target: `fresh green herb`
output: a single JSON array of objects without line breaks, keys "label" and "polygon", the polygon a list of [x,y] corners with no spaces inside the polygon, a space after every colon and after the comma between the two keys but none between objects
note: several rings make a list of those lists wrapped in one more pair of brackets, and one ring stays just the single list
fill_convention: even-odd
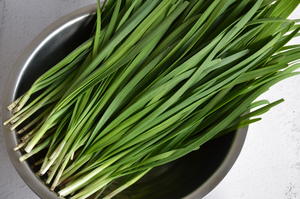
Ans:
[{"label": "fresh green herb", "polygon": [[[15,149],[25,152],[20,161],[43,154],[43,160],[36,162],[40,175],[46,175],[46,183],[61,196],[74,199],[97,198],[110,199],[135,183],[155,167],[168,163],[196,150],[209,141],[260,120],[259,116],[284,100],[279,100],[271,103],[266,100],[254,101],[276,83],[299,73],[295,72],[299,67],[300,45],[286,45],[290,40],[299,35],[299,20],[286,19],[298,5],[300,0],[207,0],[106,0],[102,8],[98,0],[94,35],[35,81],[30,89],[8,106],[13,116],[4,123],[22,136],[19,144]],[[121,178],[122,184],[110,193],[106,188]]]}]

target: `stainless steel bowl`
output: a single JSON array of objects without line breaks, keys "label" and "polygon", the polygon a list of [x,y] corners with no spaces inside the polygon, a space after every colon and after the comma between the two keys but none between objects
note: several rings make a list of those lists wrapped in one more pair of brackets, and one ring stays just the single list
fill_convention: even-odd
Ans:
[{"label": "stainless steel bowl", "polygon": [[[223,179],[235,162],[240,152],[245,140],[247,129],[242,129],[237,132],[212,141],[206,144],[198,151],[192,153],[181,159],[164,166],[155,169],[138,183],[117,197],[121,199],[127,198],[160,199],[177,199],[181,198],[190,199],[198,199],[203,197],[216,187],[217,184]],[[5,107],[29,88],[36,78],[60,60],[77,46],[90,37],[93,27],[96,6],[93,5],[80,9],[60,19],[47,28],[33,41],[18,60],[8,76],[4,90],[3,97],[3,106]],[[30,160],[21,164],[18,159],[22,153],[13,151],[13,147],[17,145],[18,141],[18,136],[14,133],[10,133],[6,127],[3,128],[8,153],[13,164],[20,175],[26,183],[39,197],[47,199],[59,199],[55,193],[50,191],[40,178],[35,175],[35,168],[31,166]],[[7,118],[11,115],[4,107],[2,111],[3,119]],[[140,196],[141,191],[147,196]]]}]

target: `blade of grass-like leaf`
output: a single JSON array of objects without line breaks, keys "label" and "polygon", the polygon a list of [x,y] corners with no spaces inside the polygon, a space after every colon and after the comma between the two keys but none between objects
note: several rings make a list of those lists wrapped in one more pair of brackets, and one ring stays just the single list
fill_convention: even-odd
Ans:
[{"label": "blade of grass-like leaf", "polygon": [[103,154],[103,156],[110,155],[117,153],[128,148],[144,141],[150,139],[154,138],[159,133],[165,129],[176,123],[182,116],[187,114],[186,111],[181,111],[181,112],[167,119],[160,124],[151,128],[145,132],[139,133],[139,135],[134,135],[136,136],[129,140],[128,136],[130,136],[130,134],[135,134],[134,131],[131,131],[129,135],[125,137],[123,137],[122,142],[119,142],[117,143]]},{"label": "blade of grass-like leaf", "polygon": [[31,152],[21,156],[21,157],[18,159],[22,162],[34,155],[45,149],[45,148],[49,146],[51,139],[49,136],[47,139],[40,144],[33,150]]},{"label": "blade of grass-like leaf", "polygon": [[[112,34],[114,31],[117,25],[117,22],[120,10],[121,4],[121,0],[116,0],[115,7],[114,5],[114,10],[111,17],[110,22],[109,21],[107,32],[106,30],[105,35],[103,41],[104,44],[111,38]],[[112,52],[108,53],[109,54]]]},{"label": "blade of grass-like leaf", "polygon": [[254,16],[256,12],[259,8],[262,2],[262,0],[259,0],[255,2],[255,3],[251,8],[228,32],[222,39],[211,54],[210,56],[212,57],[219,52],[222,48],[226,47],[229,42],[236,37],[240,30],[242,30],[244,27],[248,22]]},{"label": "blade of grass-like leaf", "polygon": [[102,22],[101,15],[101,4],[99,0],[97,0],[97,12],[96,16],[97,14],[96,21],[96,30],[94,39],[93,52],[93,56],[94,58],[97,54],[98,53],[100,44],[103,41],[100,41],[100,35],[102,34],[101,31],[102,25],[101,20]]},{"label": "blade of grass-like leaf", "polygon": [[280,103],[284,102],[284,99],[279,99],[281,100],[278,100],[267,105],[256,110],[246,114],[241,117],[241,120],[243,120],[257,116],[261,115],[267,112],[272,108],[275,106],[279,105]]},{"label": "blade of grass-like leaf", "polygon": [[[136,110],[137,110],[133,105],[130,109],[122,114],[113,121],[110,126],[109,126],[100,133],[95,139],[96,140],[98,140],[106,134],[106,133],[110,131],[107,129],[111,129],[116,127],[116,125],[117,125]],[[147,113],[151,110],[156,106],[156,102],[148,107],[150,109],[145,109],[140,113],[143,115]],[[185,78],[189,76],[191,74],[183,74],[182,76],[178,76],[178,78],[173,80],[177,81],[181,81],[181,78]],[[112,135],[115,135],[110,133],[108,138],[107,136],[106,139],[110,141],[115,140],[115,136]],[[166,89],[168,88],[167,85],[162,85],[160,89]],[[150,100],[146,95],[144,98],[144,99],[148,101],[144,102],[143,103],[143,104]],[[131,123],[125,122],[126,126],[127,126]],[[138,120],[133,118],[132,117],[133,121],[137,121]],[[136,105],[139,105],[141,103],[136,103]],[[95,144],[94,142],[93,146]],[[150,94],[149,96],[151,96]],[[144,112],[146,113],[143,113]]]},{"label": "blade of grass-like leaf", "polygon": [[[152,56],[155,56],[161,52],[169,46],[170,46],[175,43],[188,31],[190,26],[198,19],[200,15],[198,15],[196,16],[191,18],[187,20],[182,24],[180,24],[177,28],[164,38],[160,44],[161,45],[158,45],[154,52]],[[151,60],[152,57],[149,59]]]},{"label": "blade of grass-like leaf", "polygon": [[119,30],[122,26],[128,19],[132,13],[134,9],[138,4],[138,2],[141,2],[141,0],[137,0],[133,1],[130,5],[130,6],[126,12],[122,17],[116,29],[117,30]]},{"label": "blade of grass-like leaf", "polygon": [[[80,137],[78,134],[78,131],[81,131],[81,136],[83,136],[85,132],[89,130],[87,127],[87,129],[84,127],[88,126],[88,128],[91,124],[91,120],[90,122],[89,117],[85,117],[86,114],[90,112],[91,107],[93,107],[94,103],[95,103],[99,96],[99,91],[98,93],[96,89],[96,94],[93,99],[89,105],[81,115],[84,118],[80,120],[80,122],[75,123],[72,125],[69,124],[69,128],[65,134],[63,139],[61,142],[60,146],[58,146],[56,150],[60,152],[61,153],[56,152],[56,155],[53,157],[51,162],[48,162],[44,169],[43,169],[41,173],[45,173],[50,167],[54,162],[57,158],[59,160],[55,163],[57,164],[62,161],[67,151],[67,150],[71,150],[77,147],[75,146],[77,145],[72,145],[72,149],[69,149],[69,148],[74,140],[76,135]],[[100,87],[97,89],[99,90],[102,88]],[[55,152],[53,152],[52,157],[54,153],[55,155]]]},{"label": "blade of grass-like leaf", "polygon": [[44,170],[44,169],[49,161],[50,157],[54,151],[57,146],[58,146],[59,136],[60,134],[67,125],[67,123],[70,117],[71,117],[71,113],[70,113],[66,115],[60,123],[57,128],[53,134],[51,142],[48,150],[44,158],[44,160],[42,166],[40,168],[41,171]]},{"label": "blade of grass-like leaf", "polygon": [[20,100],[19,99],[17,104],[16,102],[16,109],[19,110],[24,106],[29,99],[32,93],[35,92],[35,87],[34,85],[39,83],[39,82],[44,80],[47,78],[52,76],[53,75],[66,65],[70,63],[79,55],[92,45],[92,38],[77,48],[61,61],[56,65],[49,70],[36,80],[31,89],[24,94]]},{"label": "blade of grass-like leaf", "polygon": [[[299,2],[298,0],[293,0],[289,1],[283,0],[282,1],[278,1],[272,6],[273,8],[265,17],[285,18],[287,18],[296,7],[298,6]],[[270,25],[265,27],[261,32],[262,33],[258,36],[256,41],[266,38],[272,35],[277,31],[280,26],[280,24],[276,23],[274,23]]]},{"label": "blade of grass-like leaf", "polygon": [[[188,45],[188,43],[187,43],[190,39],[195,33],[203,24],[207,19],[211,13],[215,8],[219,4],[220,0],[217,0],[213,2],[209,7],[200,17],[194,25],[190,30],[172,50],[166,57],[162,63],[163,64],[175,54],[180,53],[182,57],[184,55],[182,51],[186,51],[186,47],[183,47]],[[183,50],[179,52],[179,49],[181,49]],[[180,57],[179,59],[181,59]]]},{"label": "blade of grass-like leaf", "polygon": [[59,195],[62,196],[66,196],[73,192],[74,191],[78,190],[81,186],[83,184],[91,179],[96,175],[111,165],[119,159],[124,156],[130,152],[130,150],[127,151],[121,154],[117,155],[106,162],[106,163],[95,169],[87,175],[82,178],[83,179],[78,179],[78,180],[71,183],[72,184],[59,191]]},{"label": "blade of grass-like leaf", "polygon": [[250,45],[249,42],[250,41],[254,38],[255,38],[258,33],[262,30],[264,26],[262,25],[256,27],[251,29],[245,33],[240,35],[235,39],[230,42],[227,46],[227,47],[224,48],[220,54],[220,57],[224,56],[224,54],[229,52],[232,51],[234,52],[239,50],[240,49],[249,48],[248,46]]},{"label": "blade of grass-like leaf", "polygon": [[286,67],[288,66],[284,64],[277,64],[279,65],[270,66],[255,70],[245,73],[241,76],[239,78],[237,81],[237,84],[249,81],[254,79],[257,78],[270,74],[277,72],[277,71]]},{"label": "blade of grass-like leaf", "polygon": [[47,105],[48,105],[59,99],[61,93],[57,93],[56,91],[61,89],[61,85],[58,86],[58,87],[53,90],[50,90],[50,91],[46,97],[42,95],[38,98],[29,104],[28,108],[24,109],[8,120],[7,121],[6,120],[4,124],[12,123],[12,120],[17,117],[19,117],[18,118],[17,122],[14,122],[13,125],[14,125],[13,129],[14,129],[20,125],[26,120],[39,110]]},{"label": "blade of grass-like leaf", "polygon": [[[121,57],[123,53],[127,51],[129,47],[135,43],[142,35],[150,25],[154,22],[156,18],[160,16],[160,14],[164,12],[170,0],[166,0],[159,4],[155,9],[138,27],[131,35],[132,36],[125,41],[128,41],[119,48],[120,50],[114,54],[110,60],[107,60],[106,65],[101,67],[92,74],[87,79],[80,83],[75,90],[71,92],[68,96],[57,105],[56,109],[59,109],[67,104],[83,90],[89,87],[96,82],[100,81],[108,75],[112,73],[116,69],[108,70],[111,65]],[[126,23],[126,27],[116,34],[116,35],[112,40],[101,52],[93,61],[84,72],[77,80],[78,81],[74,83],[76,86],[77,82],[83,81],[81,79],[88,74],[106,57],[108,52],[109,52],[127,36],[138,24],[140,22],[151,12],[154,7],[158,2],[158,0],[151,1],[147,1],[143,6],[138,9],[141,10],[131,17],[132,20]]]},{"label": "blade of grass-like leaf", "polygon": [[112,192],[104,197],[103,199],[110,199],[114,197],[135,183],[148,173],[151,169],[149,169],[145,171],[138,174],[130,180],[125,183],[125,184],[121,186],[117,189]]},{"label": "blade of grass-like leaf", "polygon": [[110,177],[109,178],[110,174],[109,172],[108,174],[99,179],[94,182],[90,183],[87,187],[78,193],[71,197],[71,199],[83,199],[87,198],[96,192],[104,187],[108,184],[114,179]]},{"label": "blade of grass-like leaf", "polygon": [[21,135],[22,134],[24,133],[31,128],[36,125],[42,123],[43,120],[44,122],[45,116],[46,118],[49,113],[51,109],[51,107],[50,107],[48,108],[37,116],[24,126],[21,128],[17,130],[17,134]]},{"label": "blade of grass-like leaf", "polygon": [[239,4],[235,7],[234,8],[230,13],[229,16],[227,16],[224,20],[217,28],[216,32],[220,32],[221,31],[226,27],[231,24],[235,22],[240,15],[241,17],[242,11],[243,13],[245,9],[248,4],[252,2],[246,1],[239,1]]},{"label": "blade of grass-like leaf", "polygon": [[[136,81],[131,81],[115,98],[111,103],[101,118],[88,142],[87,146],[89,145],[94,138],[96,134],[95,132],[99,131],[106,122],[115,111],[117,110],[121,103],[125,101],[125,97],[128,97],[128,92],[133,89],[129,89],[130,87],[134,88],[135,84],[136,84],[143,78],[143,73],[148,74],[148,70],[149,72],[153,66],[156,66],[157,61],[153,63],[151,68],[150,66],[146,67],[146,70],[142,73],[138,73],[142,75],[136,75],[134,79]],[[179,5],[177,9],[164,21],[162,27],[163,27],[162,32],[158,37],[151,42],[145,47],[145,51],[142,51],[140,55],[142,55],[137,57],[137,61],[139,64],[140,60],[139,59],[143,58],[150,54],[161,38],[169,26],[179,15],[186,8],[188,4],[186,3],[182,3],[184,4]],[[124,74],[126,78],[127,74],[128,75],[126,70]],[[132,70],[129,65],[129,69],[128,73]],[[162,58],[158,57],[158,61]],[[132,66],[134,66],[134,61]],[[149,50],[148,48],[149,45]]]},{"label": "blade of grass-like leaf", "polygon": [[258,122],[262,120],[262,118],[256,118],[254,119],[250,119],[242,121],[241,121],[236,125],[233,124],[231,125],[226,129],[214,137],[214,139],[217,139],[230,133],[232,133],[236,131],[238,129],[244,128],[250,125],[251,124]]},{"label": "blade of grass-like leaf", "polygon": [[[147,60],[152,60],[160,54],[173,42],[168,39],[176,39],[175,37],[181,30],[185,28],[188,23],[187,23],[183,25],[185,26],[180,26],[178,29],[178,31],[174,31],[170,37],[169,37],[154,50],[156,51],[152,53],[153,56]],[[108,91],[108,92],[110,92],[105,94],[109,96],[111,95],[111,91],[112,93],[120,83],[118,83],[123,81],[121,80],[125,78],[118,78],[118,81],[114,83]],[[138,45],[143,46],[147,44],[151,41],[153,41],[153,38],[149,37],[149,41],[148,38],[143,41]],[[153,34],[155,41],[157,37],[154,33],[158,31],[158,27],[157,30],[153,32]],[[123,73],[122,76],[126,77],[125,73],[124,75]],[[173,37],[174,35],[174,38]],[[137,46],[136,47],[137,49]]]},{"label": "blade of grass-like leaf", "polygon": [[[191,75],[190,72],[185,72],[187,73],[184,73],[162,85],[156,89],[151,91],[144,96],[138,101],[133,104],[127,109],[123,112],[117,117],[112,121],[110,129],[111,128],[113,128],[117,126],[119,122],[120,122],[127,118],[134,113],[139,110],[150,101],[149,97],[157,94],[164,90],[170,90],[183,80],[187,78]],[[97,140],[97,139],[98,138],[94,139]]]},{"label": "blade of grass-like leaf", "polygon": [[253,102],[250,107],[250,109],[251,109],[255,108],[259,106],[271,104],[270,103],[268,100],[258,100],[260,101]]},{"label": "blade of grass-like leaf", "polygon": [[43,89],[48,86],[57,82],[59,82],[62,84],[66,82],[66,76],[70,76],[70,73],[73,73],[73,71],[77,70],[77,69],[83,60],[89,52],[87,50],[82,53],[69,64],[67,65],[62,69],[46,79],[42,81],[35,84],[34,86],[35,90],[32,94]]},{"label": "blade of grass-like leaf", "polygon": [[116,141],[121,137],[118,136],[122,136],[122,131],[129,127],[141,119],[150,111],[158,105],[154,103],[154,104],[144,108],[144,109],[132,116],[126,120],[122,122],[120,122],[118,126],[111,130],[110,131],[111,127],[109,126],[102,131],[101,134],[99,134],[95,140],[100,140],[97,142],[94,141],[92,146],[90,146],[88,152],[87,150],[87,154],[99,151],[110,144]]},{"label": "blade of grass-like leaf", "polygon": [[[211,66],[209,65],[204,69],[202,74],[200,78],[197,80],[199,81],[205,76],[209,73],[213,71],[214,70],[221,68],[231,63],[232,63],[248,54],[250,52],[247,50],[243,50],[245,51],[242,51],[227,57],[223,59],[219,59],[222,62],[215,62],[217,63],[212,62]],[[180,66],[177,68],[159,81],[159,83],[163,82],[166,79],[170,78],[170,76],[175,75],[173,74],[180,73],[178,74],[182,73],[177,70],[180,69]],[[216,60],[217,61],[218,59]]]},{"label": "blade of grass-like leaf", "polygon": [[[241,114],[247,110],[249,104],[261,94],[266,91],[269,87],[271,85],[266,85],[258,89],[244,101],[226,118],[206,133],[195,139],[189,143],[187,143],[186,148],[176,150],[176,152],[167,158],[151,163],[146,164],[135,170],[133,167],[132,172],[137,171],[140,169],[151,168],[167,163],[185,155],[188,153],[197,149],[203,144],[214,137],[215,136],[223,129],[229,124],[233,121]],[[149,159],[148,160],[150,163]]]},{"label": "blade of grass-like leaf", "polygon": [[166,73],[161,74],[162,77],[153,82],[149,87],[155,88],[160,85],[167,80],[171,79],[171,78],[184,72],[196,66],[215,46],[220,40],[221,39],[223,35],[219,35],[218,37],[213,40],[210,44],[201,50],[195,55],[189,59],[187,60],[175,69],[172,71],[168,71],[168,73],[164,72]]},{"label": "blade of grass-like leaf", "polygon": [[189,11],[188,14],[185,15],[185,19],[183,20],[188,20],[191,16],[196,15],[201,6],[203,6],[203,4],[204,0],[196,0],[198,1],[194,1],[194,3],[188,10]]},{"label": "blade of grass-like leaf", "polygon": [[288,19],[282,18],[262,18],[260,19],[254,20],[249,22],[247,25],[248,26],[259,24],[272,23],[272,24],[275,23],[293,23],[293,21]]},{"label": "blade of grass-like leaf", "polygon": [[290,45],[282,46],[284,47],[280,48],[280,51],[286,51],[287,50],[300,48],[300,45],[298,44],[294,44],[296,45]]},{"label": "blade of grass-like leaf", "polygon": [[[146,139],[150,136],[151,137],[158,133],[164,129],[169,127],[166,126],[171,125],[173,125],[182,118],[183,118],[188,115],[196,108],[201,104],[202,104],[204,99],[200,100],[193,104],[188,106],[183,109],[181,108],[179,109],[178,110],[176,106],[172,111],[167,112],[159,117],[156,118],[155,122],[148,126],[149,130],[150,131],[143,132],[147,129],[143,129],[145,130],[139,132],[135,129],[131,130],[131,132],[125,137],[108,150],[106,152],[103,156],[107,155],[111,155],[115,153],[133,145],[138,142],[140,142]],[[216,103],[216,101],[220,100],[223,94],[221,96],[216,99],[211,101],[212,104]],[[205,111],[204,109],[201,113],[205,115]],[[208,108],[212,105],[208,105],[206,109],[211,110]],[[159,124],[158,126],[154,127],[152,127],[156,125]],[[160,124],[158,123],[163,122]],[[178,113],[176,112],[179,111]],[[138,126],[137,129],[139,128]]]},{"label": "blade of grass-like leaf", "polygon": [[[60,168],[59,169],[58,171],[53,171],[53,175],[48,177],[48,182],[50,183],[52,179],[53,176],[54,178],[54,174],[57,173],[55,178],[52,184],[51,189],[52,190],[54,190],[57,186],[62,175],[67,165],[72,158],[72,157],[77,149],[82,146],[84,145],[84,144],[87,140],[89,136],[89,135],[82,134],[78,136],[77,139],[73,142],[72,147],[73,148],[69,149],[68,153],[65,157],[65,158],[62,163],[62,164],[57,164],[55,165],[57,168],[55,169],[58,169],[58,166],[56,165],[59,165]],[[64,153],[64,151],[61,152]],[[66,145],[65,147],[67,147]]]},{"label": "blade of grass-like leaf", "polygon": [[[138,132],[145,128],[146,126],[144,125],[148,125],[147,126],[151,123],[154,123],[151,121],[153,120],[148,118],[152,117],[153,117],[153,118],[158,116],[159,114],[163,112],[164,111],[160,111],[167,106],[165,104],[164,105],[163,103],[158,110],[157,108],[158,111],[155,111],[150,114],[151,115],[147,117],[146,116],[147,120],[142,121],[138,128],[136,128],[133,133],[132,131],[130,137],[126,137],[126,141],[127,141],[135,137],[137,135],[134,132]],[[255,64],[255,62],[251,62],[253,63],[251,64],[243,70],[248,70],[246,69],[250,67],[250,66]],[[125,139],[122,139],[122,143],[121,143],[122,145],[125,141]],[[194,97],[193,100],[195,101],[198,99]],[[202,95],[203,97],[203,92]],[[189,101],[185,102],[186,103]],[[156,115],[153,114],[158,114]],[[198,95],[197,97],[199,97]],[[119,146],[118,144],[117,146]]]},{"label": "blade of grass-like leaf", "polygon": [[[232,67],[228,70],[215,77],[209,81],[204,84],[207,86],[200,86],[197,90],[196,88],[196,92],[202,92],[206,90],[211,90],[212,88],[211,89],[212,85],[214,89],[223,85],[236,78],[243,73],[260,62],[262,58],[266,55],[272,46],[280,39],[280,35],[276,35],[273,39],[263,46],[256,52],[238,64]],[[233,75],[227,79],[224,79],[224,78],[230,74],[235,71],[238,71],[233,74]],[[216,84],[218,78],[219,80],[223,79],[223,83]],[[246,65],[249,64],[246,68],[240,69],[245,65]],[[241,70],[239,71],[236,70]]]}]

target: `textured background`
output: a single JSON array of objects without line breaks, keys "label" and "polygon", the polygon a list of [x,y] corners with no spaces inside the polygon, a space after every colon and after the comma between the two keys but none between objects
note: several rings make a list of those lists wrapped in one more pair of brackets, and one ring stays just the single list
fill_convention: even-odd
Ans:
[{"label": "textured background", "polygon": [[[206,199],[300,199],[300,87],[300,76],[285,81],[275,86],[266,94],[262,97],[273,100],[283,97],[287,101],[263,116],[263,121],[251,126],[249,132],[245,145],[238,160],[230,172],[214,191],[204,198]],[[30,43],[32,39],[53,21],[66,14],[81,7],[96,2],[93,0],[0,0],[0,85],[5,80],[7,72],[25,47]],[[2,135],[0,132],[0,199],[36,199],[38,198],[25,184],[20,178],[14,169],[7,156]],[[295,18],[300,18],[300,6],[292,17]],[[300,43],[299,39],[293,43]]]}]

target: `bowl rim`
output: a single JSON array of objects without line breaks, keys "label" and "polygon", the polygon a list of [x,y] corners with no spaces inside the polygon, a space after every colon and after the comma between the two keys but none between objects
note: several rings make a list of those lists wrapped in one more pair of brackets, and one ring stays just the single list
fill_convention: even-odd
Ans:
[{"label": "bowl rim", "polygon": [[[2,120],[11,116],[10,112],[6,109],[6,105],[12,102],[15,98],[18,86],[25,70],[34,56],[44,44],[54,36],[59,33],[60,30],[73,24],[90,15],[95,14],[96,4],[93,4],[74,11],[60,18],[45,28],[23,51],[15,63],[7,76],[4,85],[3,83]],[[20,162],[19,158],[22,154],[18,151],[14,151],[13,149],[17,144],[17,138],[14,132],[12,134],[7,127],[3,126],[3,121],[1,121],[2,129],[7,152],[14,167],[23,180],[35,194],[42,198],[53,199],[58,199],[59,197],[46,186],[43,181],[34,174],[30,168],[27,162]],[[247,134],[248,127],[246,127],[237,131],[235,135],[231,146],[227,155],[221,164],[212,176],[209,177],[207,181],[194,191],[183,199],[197,199],[202,198],[210,192],[223,180],[236,161],[243,147]],[[7,88],[12,88],[12,84],[14,89],[4,89]]]}]

